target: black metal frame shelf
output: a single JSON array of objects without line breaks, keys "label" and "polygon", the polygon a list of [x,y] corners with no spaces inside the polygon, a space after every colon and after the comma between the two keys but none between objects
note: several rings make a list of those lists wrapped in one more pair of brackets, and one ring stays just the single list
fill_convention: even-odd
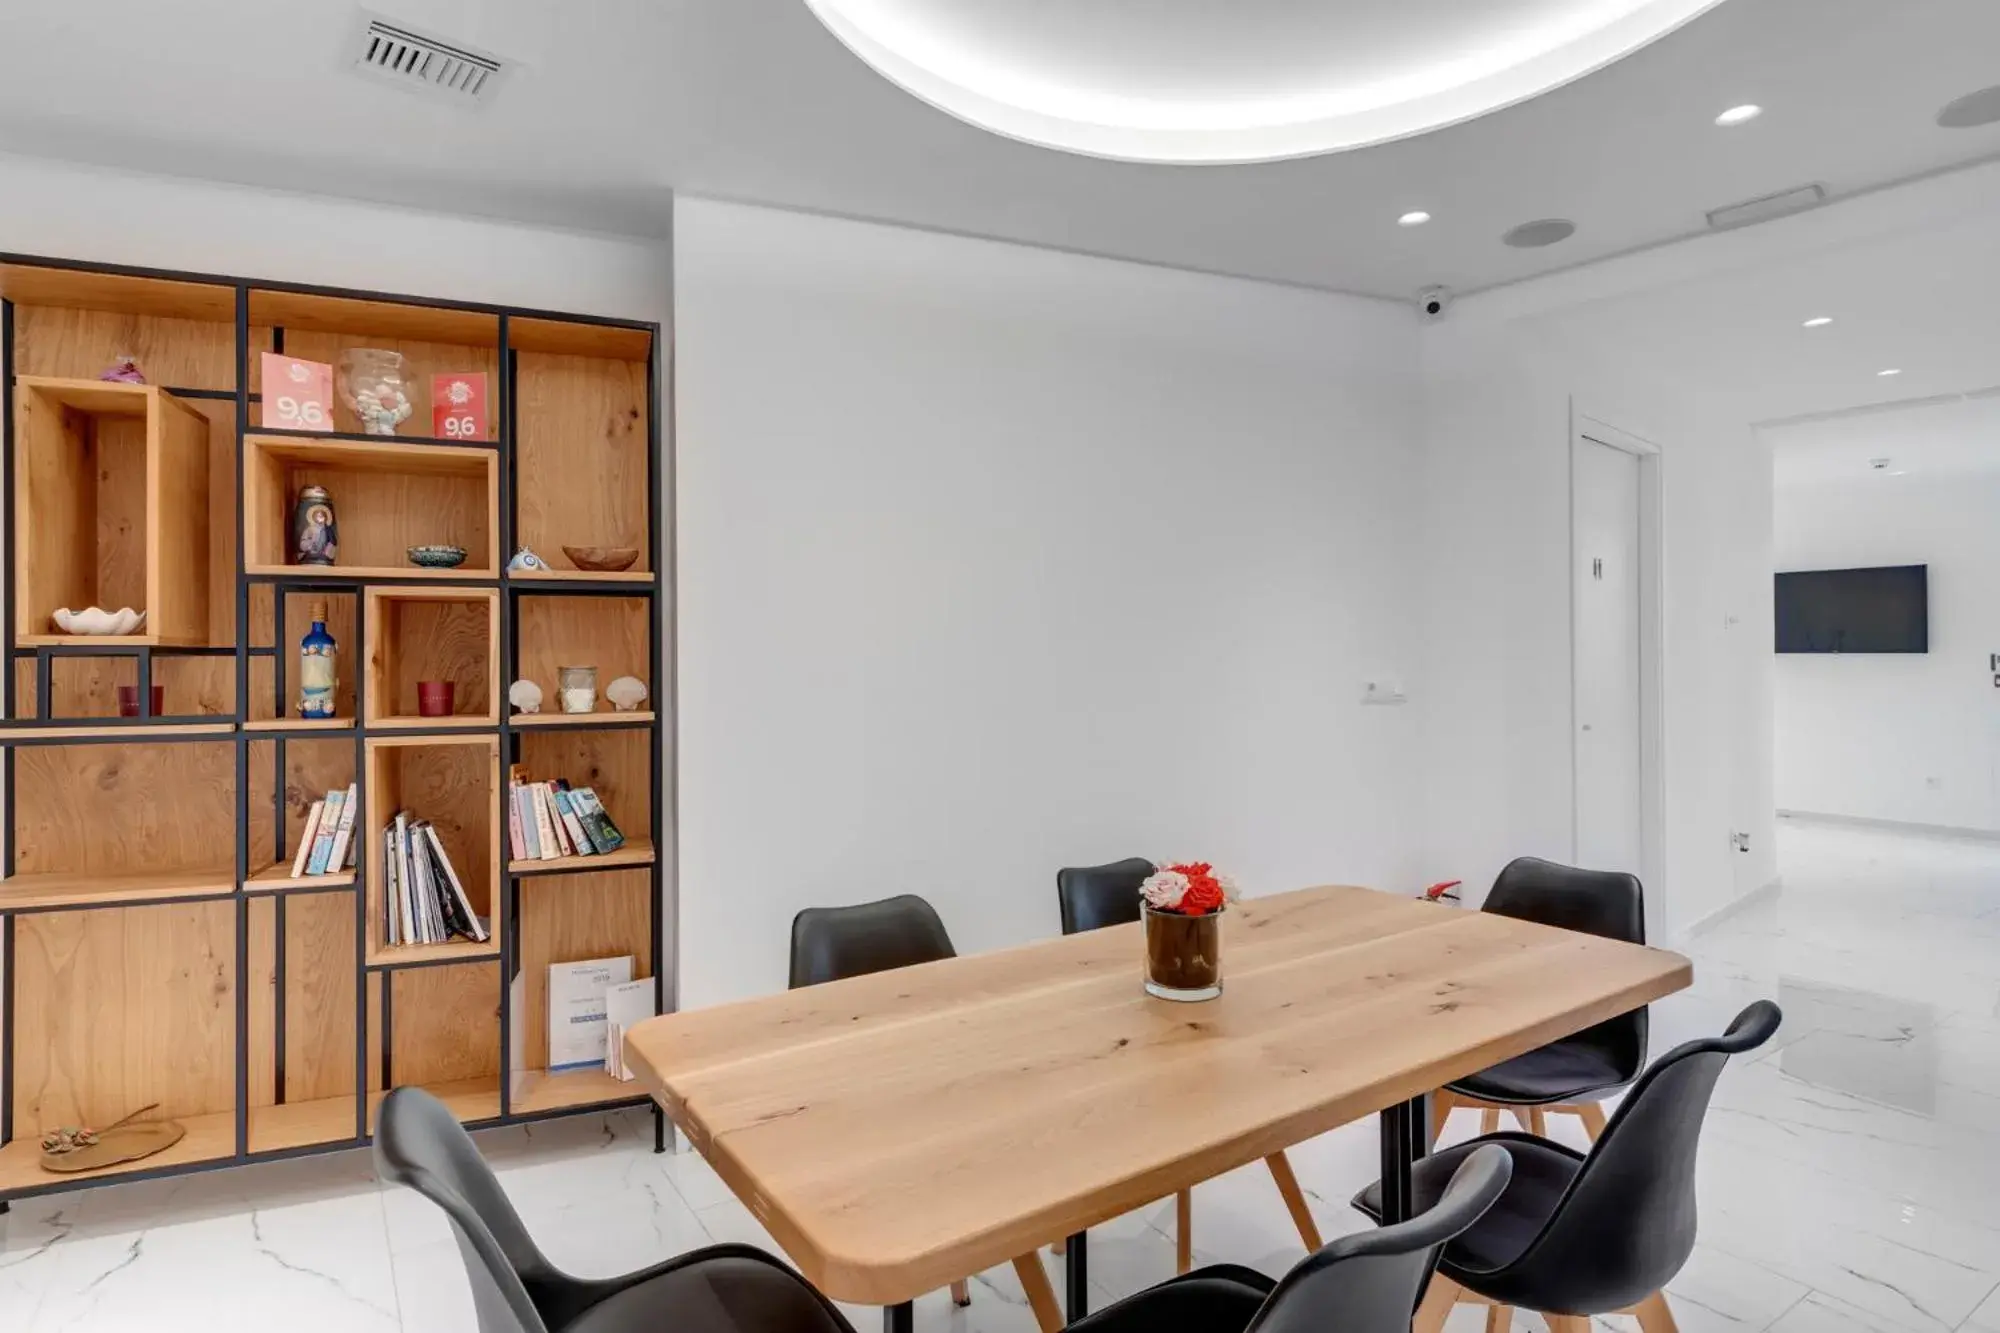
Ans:
[{"label": "black metal frame shelf", "polygon": [[[517,1114],[511,1103],[517,1072],[511,1064],[512,983],[520,968],[520,879],[592,869],[588,857],[558,870],[513,871],[503,852],[492,889],[494,925],[491,949],[403,959],[369,954],[366,855],[353,873],[313,883],[270,873],[287,862],[284,777],[288,744],[331,741],[353,746],[357,791],[363,791],[369,740],[498,736],[503,767],[520,762],[522,736],[550,728],[516,728],[509,717],[473,725],[366,727],[366,672],[355,671],[354,717],[333,728],[287,717],[285,593],[289,587],[355,594],[372,585],[502,590],[498,657],[506,681],[519,672],[516,596],[612,595],[646,599],[651,688],[660,704],[648,721],[606,716],[574,726],[649,731],[651,858],[623,861],[615,868],[649,875],[648,933],[657,1011],[671,1008],[670,831],[665,812],[672,780],[668,757],[673,713],[664,532],[669,513],[661,501],[666,467],[660,385],[661,325],[645,321],[46,257],[0,254],[0,264],[233,289],[236,389],[166,389],[182,398],[235,403],[236,527],[235,646],[18,642],[12,600],[16,594],[16,551],[10,541],[4,554],[5,625],[0,634],[0,746],[0,797],[13,817],[16,749],[28,746],[202,742],[234,746],[234,874],[229,890],[176,896],[139,892],[74,903],[10,906],[4,887],[15,878],[15,839],[8,837],[0,873],[0,961],[6,1018],[0,1026],[0,1146],[14,1138],[15,921],[20,915],[185,902],[235,901],[235,976],[248,979],[251,904],[267,900],[275,917],[275,1097],[285,1105],[286,902],[301,895],[351,894],[354,908],[354,1130],[338,1139],[274,1148],[253,1147],[251,1119],[271,1106],[251,1107],[251,985],[235,985],[234,1152],[212,1158],[0,1188],[0,1213],[8,1201],[108,1183],[167,1178],[254,1162],[278,1161],[353,1148],[370,1142],[370,989],[380,976],[379,1061],[389,1087],[392,974],[412,969],[498,962],[501,993],[496,1115],[466,1122],[480,1128],[652,1104],[643,1093]],[[586,577],[514,578],[501,569],[464,575],[329,568],[249,568],[242,507],[246,441],[250,436],[492,449],[500,461],[499,551],[513,552],[518,510],[517,353],[509,328],[514,319],[626,331],[651,340],[646,366],[649,580]],[[252,299],[256,292],[333,298],[496,317],[499,376],[495,438],[482,440],[265,429],[251,419]],[[135,657],[140,708],[149,707],[153,656],[234,657],[234,714],[49,718],[52,662],[69,658]],[[15,501],[15,306],[0,298],[0,491],[10,509]],[[253,746],[271,747],[276,861],[251,865],[250,813]],[[271,645],[252,645],[252,588],[272,589]],[[14,660],[36,660],[36,718],[20,718]],[[252,660],[271,659],[267,681],[278,716],[252,717]],[[668,1124],[655,1105],[656,1146],[665,1147]],[[504,849],[504,791],[494,793]],[[374,816],[362,796],[356,829]],[[274,347],[283,350],[284,329],[275,328]]]}]

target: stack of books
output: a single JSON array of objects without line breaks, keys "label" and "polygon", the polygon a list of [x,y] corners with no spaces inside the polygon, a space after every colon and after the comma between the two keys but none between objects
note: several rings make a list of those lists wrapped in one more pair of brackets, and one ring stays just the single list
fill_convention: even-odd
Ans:
[{"label": "stack of books", "polygon": [[546,861],[606,854],[622,846],[626,840],[590,787],[574,787],[566,780],[532,781],[520,765],[510,769],[508,824],[512,859]]},{"label": "stack of books", "polygon": [[293,878],[336,874],[355,866],[356,839],[352,836],[358,802],[357,784],[350,784],[343,790],[330,791],[321,799],[313,802],[304,825],[291,870]]},{"label": "stack of books", "polygon": [[476,916],[458,875],[432,823],[400,810],[384,830],[384,869],[385,939],[390,946],[439,944],[456,935],[479,943],[489,939],[488,923]]}]

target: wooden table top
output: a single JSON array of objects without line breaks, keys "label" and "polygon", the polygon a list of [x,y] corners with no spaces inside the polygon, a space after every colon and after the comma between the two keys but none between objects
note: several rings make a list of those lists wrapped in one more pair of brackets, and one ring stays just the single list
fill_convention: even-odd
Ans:
[{"label": "wooden table top", "polygon": [[814,1284],[832,1298],[875,1305],[904,1301],[1689,985],[1691,964],[1676,954],[1354,888],[1328,886],[1244,901],[1224,917],[1223,997],[1189,1005],[1144,994],[1139,925],[1117,927],[648,1020],[627,1033],[628,1061],[681,1129]]}]

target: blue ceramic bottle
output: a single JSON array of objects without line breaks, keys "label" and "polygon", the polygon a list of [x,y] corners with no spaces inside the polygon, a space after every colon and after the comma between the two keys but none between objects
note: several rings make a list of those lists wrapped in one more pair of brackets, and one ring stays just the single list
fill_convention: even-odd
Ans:
[{"label": "blue ceramic bottle", "polygon": [[312,626],[300,643],[299,678],[300,685],[299,712],[303,718],[330,718],[335,717],[336,643],[325,627],[325,603],[315,603],[312,610]]}]

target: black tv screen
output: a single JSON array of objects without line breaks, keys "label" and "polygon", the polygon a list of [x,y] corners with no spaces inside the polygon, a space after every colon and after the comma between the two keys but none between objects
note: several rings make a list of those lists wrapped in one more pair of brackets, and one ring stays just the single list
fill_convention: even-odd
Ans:
[{"label": "black tv screen", "polygon": [[1928,602],[1926,565],[1901,566],[1778,573],[1775,585],[1776,652],[1783,653],[1928,653]]}]

